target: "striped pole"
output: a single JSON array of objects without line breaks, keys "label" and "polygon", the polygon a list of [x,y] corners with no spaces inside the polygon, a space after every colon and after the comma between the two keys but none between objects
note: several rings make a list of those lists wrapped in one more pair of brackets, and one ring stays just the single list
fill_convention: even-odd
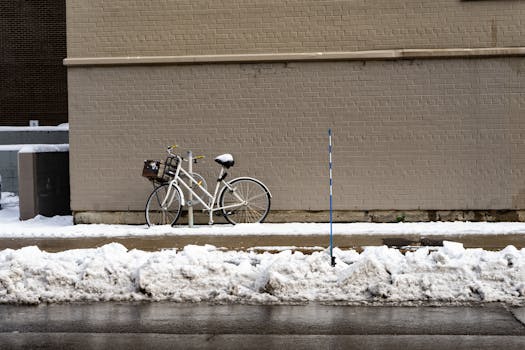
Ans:
[{"label": "striped pole", "polygon": [[[189,228],[193,228],[194,226],[193,202],[193,196],[191,191],[189,191],[188,199],[187,203],[188,207],[188,224]],[[193,159],[193,155],[192,150],[188,151],[188,171],[191,175],[193,173],[192,171]],[[191,180],[192,179],[188,179],[189,185],[191,190],[193,188],[193,184]]]},{"label": "striped pole", "polygon": [[333,228],[332,230],[333,216],[332,200],[333,194],[332,187],[333,183],[332,178],[332,135],[331,128],[328,129],[329,141],[329,196],[329,202],[330,210],[329,208],[330,222],[330,250],[331,266],[335,266],[335,258],[333,255]]}]

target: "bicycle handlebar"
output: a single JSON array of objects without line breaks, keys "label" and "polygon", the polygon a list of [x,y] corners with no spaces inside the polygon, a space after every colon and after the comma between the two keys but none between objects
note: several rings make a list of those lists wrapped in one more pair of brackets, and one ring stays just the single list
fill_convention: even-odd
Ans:
[{"label": "bicycle handlebar", "polygon": [[171,152],[171,150],[176,148],[179,146],[175,145],[172,145],[167,148],[167,153],[172,156],[177,156]]},{"label": "bicycle handlebar", "polygon": [[[172,145],[167,148],[167,153],[171,156],[175,157],[179,157],[182,161],[187,161],[185,158],[179,155],[172,153],[172,149],[174,149],[178,147],[178,145]],[[193,157],[193,162],[197,164],[197,160],[202,159],[206,158],[205,157],[204,155],[198,155]]]}]

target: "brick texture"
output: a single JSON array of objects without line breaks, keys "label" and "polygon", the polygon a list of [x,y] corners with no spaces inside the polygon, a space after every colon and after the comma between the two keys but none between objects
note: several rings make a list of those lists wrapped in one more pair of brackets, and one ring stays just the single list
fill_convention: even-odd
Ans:
[{"label": "brick texture", "polygon": [[175,1],[157,0],[70,0],[68,4],[68,57],[138,56],[289,52],[344,51],[410,48],[452,48],[525,46],[525,28],[523,21],[525,14],[525,2],[511,0],[477,1],[445,0],[286,0],[179,0]]},{"label": "brick texture", "polygon": [[[166,145],[175,143],[209,157],[206,162],[198,164],[195,169],[205,174],[211,184],[217,167],[211,157],[226,152],[232,152],[237,159],[230,176],[252,175],[264,181],[274,194],[273,209],[319,210],[328,208],[327,127],[334,128],[334,208],[342,210],[400,209],[525,209],[525,92],[525,60],[519,58],[406,60],[392,61],[185,65],[74,68],[69,70],[72,211],[142,210],[150,187],[140,175],[143,159],[161,158]],[[522,2],[496,1],[503,7],[513,7],[513,13],[520,13]],[[342,8],[346,2],[320,1],[323,9]],[[448,1],[420,2],[420,11],[439,2],[447,12]],[[494,4],[485,0],[475,5],[488,11]],[[393,1],[384,13],[394,13],[399,2]],[[452,21],[459,13],[440,16],[440,21]],[[108,53],[103,50],[86,52],[73,46],[73,53]],[[86,7],[86,24],[91,17],[91,1]],[[84,27],[78,35],[93,35]],[[461,7],[475,6],[469,2],[460,2]],[[97,5],[109,6],[107,2],[93,1]],[[347,2],[363,7],[366,2]],[[222,7],[233,1],[220,1]]]},{"label": "brick texture", "polygon": [[67,83],[66,70],[61,61],[66,57],[66,6],[65,1],[56,0],[52,1],[36,0],[0,0],[0,125],[28,125],[31,119],[39,120],[40,125],[55,125],[67,122]]}]

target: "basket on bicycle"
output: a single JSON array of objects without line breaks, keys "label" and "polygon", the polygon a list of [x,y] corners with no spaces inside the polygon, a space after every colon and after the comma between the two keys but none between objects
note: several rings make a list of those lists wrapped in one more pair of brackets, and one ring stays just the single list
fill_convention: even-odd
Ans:
[{"label": "basket on bicycle", "polygon": [[178,163],[178,158],[170,156],[166,158],[165,163],[157,160],[145,160],[143,168],[142,176],[153,182],[164,183],[171,181],[175,175]]}]

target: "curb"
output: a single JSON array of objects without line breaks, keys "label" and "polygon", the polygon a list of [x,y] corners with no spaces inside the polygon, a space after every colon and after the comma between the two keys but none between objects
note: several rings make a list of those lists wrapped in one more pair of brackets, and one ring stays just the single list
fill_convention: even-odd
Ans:
[{"label": "curb", "polygon": [[[147,236],[101,237],[63,238],[0,238],[0,250],[7,249],[19,249],[26,246],[36,246],[40,249],[50,252],[57,252],[72,249],[96,248],[114,242],[119,243],[130,249],[138,249],[148,251],[158,251],[163,249],[180,248],[190,244],[199,245],[209,244],[230,250],[246,250],[256,247],[328,247],[330,235],[208,235],[169,235]],[[336,234],[334,238],[334,247],[345,249],[360,249],[366,246],[387,246],[397,248],[428,246],[441,246],[444,241],[452,241],[462,243],[465,248],[482,248],[488,250],[500,250],[509,245],[513,245],[518,249],[525,248],[525,234],[479,234],[457,235],[451,234],[447,235],[399,234],[371,235],[367,234]]]}]

